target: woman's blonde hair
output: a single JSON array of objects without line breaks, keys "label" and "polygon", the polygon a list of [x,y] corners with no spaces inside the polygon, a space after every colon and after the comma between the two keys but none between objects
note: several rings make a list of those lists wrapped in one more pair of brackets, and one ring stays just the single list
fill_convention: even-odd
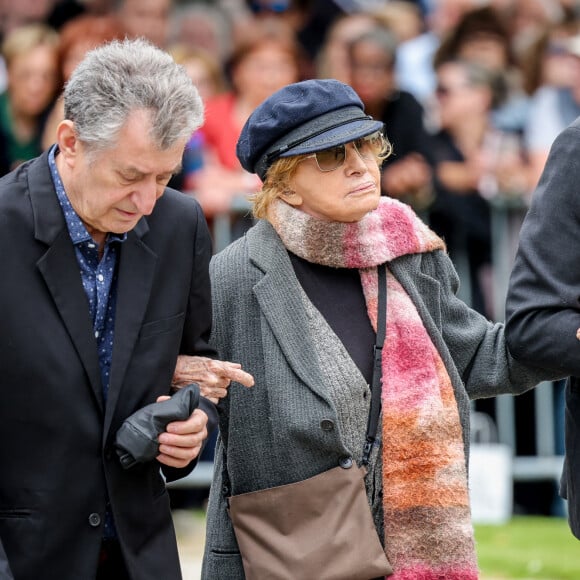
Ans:
[{"label": "woman's blonde hair", "polygon": [[14,59],[19,56],[30,52],[40,46],[47,46],[53,49],[56,60],[59,42],[59,34],[52,28],[46,25],[39,23],[32,23],[16,28],[7,34],[3,42],[1,48],[1,52],[6,64],[9,69]]},{"label": "woman's blonde hair", "polygon": [[[288,157],[278,158],[268,169],[262,188],[249,197],[252,204],[252,210],[253,216],[257,219],[268,219],[268,214],[269,208],[273,202],[283,194],[292,190],[290,184],[300,162],[311,154],[304,154]],[[376,148],[375,155],[376,162],[379,166],[392,153],[392,145],[385,137]]]}]

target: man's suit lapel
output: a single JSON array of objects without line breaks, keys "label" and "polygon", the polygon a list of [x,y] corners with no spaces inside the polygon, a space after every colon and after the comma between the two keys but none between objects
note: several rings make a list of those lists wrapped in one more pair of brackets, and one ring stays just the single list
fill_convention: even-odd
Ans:
[{"label": "man's suit lapel", "polygon": [[101,378],[96,342],[92,329],[87,298],[84,292],[73,246],[65,226],[44,255],[38,262],[38,268],[43,277],[63,320],[86,371],[98,406],[103,411],[103,404]]},{"label": "man's suit lapel", "polygon": [[28,169],[29,191],[32,209],[35,239],[45,244],[48,248],[45,254],[39,259],[37,266],[56,305],[87,374],[96,403],[102,411],[103,407],[101,379],[96,342],[92,330],[87,299],[83,289],[79,270],[73,246],[65,222],[63,214],[57,199],[48,164],[48,156],[45,152],[40,158],[31,162]]},{"label": "man's suit lapel", "polygon": [[139,334],[150,298],[157,257],[141,240],[140,236],[144,234],[148,228],[145,220],[141,220],[135,229],[128,233],[126,241],[122,245],[118,270],[118,277],[117,300],[115,322],[115,335],[104,429],[105,437],[108,431],[118,401],[126,372],[135,344],[139,338]]}]

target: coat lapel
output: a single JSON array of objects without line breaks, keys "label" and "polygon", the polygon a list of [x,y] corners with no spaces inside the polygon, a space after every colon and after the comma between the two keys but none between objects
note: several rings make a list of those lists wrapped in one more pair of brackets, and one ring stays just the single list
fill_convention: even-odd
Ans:
[{"label": "coat lapel", "polygon": [[315,355],[316,350],[308,332],[308,319],[302,300],[302,294],[299,282],[296,278],[289,258],[276,233],[268,222],[260,222],[247,234],[250,259],[264,272],[264,276],[254,287],[254,293],[261,309],[286,358],[288,363],[304,383],[326,400],[328,395],[322,387],[323,379],[319,370],[319,363]]},{"label": "coat lapel", "polygon": [[87,299],[82,287],[79,270],[68,230],[64,228],[49,249],[37,264],[78,353],[80,359],[87,373],[96,402],[102,412],[103,407],[101,377],[96,343],[92,328]]},{"label": "coat lapel", "polygon": [[105,437],[108,431],[121,391],[125,375],[135,344],[139,338],[139,334],[150,298],[157,257],[139,238],[146,232],[148,228],[145,220],[141,220],[136,228],[127,234],[127,238],[121,248],[118,275],[117,301],[115,319],[115,334],[104,429]]},{"label": "coat lapel", "polygon": [[28,168],[29,191],[33,214],[35,238],[49,248],[36,264],[42,276],[60,314],[87,374],[96,404],[103,410],[101,378],[96,342],[93,333],[86,296],[83,289],[75,253],[54,188],[48,165],[47,153],[31,163]]},{"label": "coat lapel", "polygon": [[[31,199],[36,239],[47,245],[48,249],[38,263],[38,268],[45,281],[87,373],[96,404],[104,411],[101,377],[96,343],[93,333],[86,296],[83,289],[75,253],[54,189],[46,152],[29,166],[29,192]],[[115,342],[113,352],[110,382],[105,417],[105,435],[109,427],[119,396],[128,363],[140,330],[149,300],[156,261],[156,256],[140,239],[148,230],[147,221],[143,218],[129,234],[120,252],[115,330]]]}]

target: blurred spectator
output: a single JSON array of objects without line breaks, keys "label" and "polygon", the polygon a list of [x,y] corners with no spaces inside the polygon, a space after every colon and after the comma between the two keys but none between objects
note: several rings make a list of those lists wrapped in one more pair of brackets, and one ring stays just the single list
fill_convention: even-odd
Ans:
[{"label": "blurred spectator", "polygon": [[506,15],[511,26],[510,33],[512,40],[513,47],[518,57],[527,51],[530,46],[536,41],[546,27],[563,21],[566,11],[563,4],[557,0],[512,0],[506,9]]},{"label": "blurred spectator", "polygon": [[422,11],[418,4],[408,0],[390,0],[375,10],[373,14],[380,23],[393,31],[400,42],[405,42],[417,37],[424,32],[424,24]]},{"label": "blurred spectator", "polygon": [[[61,31],[58,51],[60,71],[63,82],[67,81],[75,67],[83,58],[88,51],[108,41],[115,39],[120,39],[124,37],[124,31],[117,19],[111,16],[102,16],[87,14],[73,19],[64,25]],[[54,142],[56,128],[64,117],[64,102],[60,95],[50,111],[43,133],[42,142],[43,149],[47,149]]]},{"label": "blurred spectator", "polygon": [[231,83],[231,91],[207,101],[205,122],[201,130],[205,142],[206,152],[203,169],[198,172],[194,186],[198,198],[207,217],[211,218],[217,213],[227,211],[235,197],[251,193],[260,185],[256,176],[248,173],[242,169],[236,156],[235,147],[242,127],[252,111],[268,96],[283,86],[297,81],[300,77],[300,51],[287,34],[272,36],[267,29],[263,35],[257,34],[235,47],[228,65],[229,79]]},{"label": "blurred spectator", "polygon": [[528,98],[523,89],[522,73],[519,67],[513,50],[509,27],[503,16],[492,6],[483,6],[468,11],[463,14],[454,28],[442,41],[434,57],[435,69],[442,62],[458,59],[475,62],[493,72],[496,84],[495,90],[500,102],[494,109],[492,114],[494,123],[497,127],[503,130],[516,132],[521,134],[526,123],[528,110]]},{"label": "blurred spectator", "polygon": [[436,198],[430,212],[430,226],[445,239],[451,256],[463,277],[463,282],[470,290],[470,296],[466,297],[473,307],[489,317],[493,316],[491,290],[491,228],[489,199],[497,195],[521,195],[526,187],[525,166],[518,140],[513,135],[500,131],[492,125],[490,114],[496,103],[494,75],[487,69],[477,64],[463,61],[451,61],[440,64],[437,70],[437,85],[436,94],[439,106],[439,131],[434,135],[433,150]]},{"label": "blurred spectator", "polygon": [[59,32],[66,23],[82,15],[86,14],[89,9],[90,3],[83,2],[79,0],[56,0],[53,4],[52,9],[46,18],[47,24]]},{"label": "blurred spectator", "polygon": [[332,0],[311,0],[307,3],[307,9],[303,10],[304,18],[302,22],[302,27],[297,32],[297,37],[301,45],[306,52],[310,61],[313,65],[311,78],[315,76],[316,60],[321,50],[330,28],[337,18],[343,15],[344,11]]},{"label": "blurred spectator", "polygon": [[377,25],[351,42],[349,46],[350,66],[350,83],[364,103],[366,112],[374,118],[385,123],[386,134],[393,147],[393,153],[383,165],[382,178],[382,193],[403,200],[419,211],[423,210],[432,202],[431,169],[426,160],[430,149],[430,136],[425,128],[423,108],[412,94],[398,89],[395,79],[395,59],[398,41],[394,32]]},{"label": "blurred spectator", "polygon": [[569,81],[569,76],[570,55],[566,43],[568,39],[580,33],[580,21],[576,15],[569,11],[564,20],[555,24],[546,25],[537,38],[520,57],[523,76],[523,87],[528,95],[533,95],[542,85],[557,86],[566,86]]},{"label": "blurred spectator", "polygon": [[219,60],[210,52],[200,47],[183,44],[173,44],[168,48],[168,52],[172,55],[175,61],[185,67],[186,71],[194,84],[197,88],[204,102],[224,92],[226,88],[226,81],[223,69]]},{"label": "blurred spectator", "polygon": [[8,84],[5,92],[0,95],[0,149],[4,150],[11,170],[23,162],[39,155],[42,150],[41,139],[46,112],[53,102],[59,83],[58,58],[58,34],[48,26],[41,24],[30,24],[12,30],[6,37],[2,45],[2,53],[6,63]]},{"label": "blurred spectator", "polygon": [[171,40],[170,44],[202,49],[216,57],[220,63],[225,63],[231,54],[232,36],[232,28],[231,23],[223,10],[213,5],[203,4],[188,4],[177,5],[171,14]]},{"label": "blurred spectator", "polygon": [[239,35],[243,36],[252,23],[259,21],[263,25],[265,21],[280,20],[293,31],[295,40],[302,49],[307,68],[304,78],[311,78],[316,76],[316,61],[328,32],[335,20],[346,13],[334,0],[216,0],[220,7],[224,8],[234,25],[236,42],[240,41]]},{"label": "blurred spectator", "polygon": [[433,95],[436,83],[433,65],[433,57],[441,41],[457,24],[464,13],[477,5],[478,0],[438,0],[432,3],[432,7],[426,17],[425,30],[422,34],[407,41],[401,43],[398,49],[396,71],[398,84],[401,89],[409,91],[422,103],[426,104]]},{"label": "blurred spectator", "polygon": [[173,0],[120,0],[116,13],[129,38],[144,37],[156,45],[162,48],[166,46],[169,40],[170,17],[173,6]]},{"label": "blurred spectator", "polygon": [[[204,103],[225,92],[226,88],[226,82],[220,61],[213,54],[201,49],[181,44],[171,46],[168,50],[176,62],[184,66],[193,83],[197,88]],[[198,172],[204,168],[204,158],[205,142],[203,132],[198,130],[193,135],[185,147],[181,172],[172,178],[169,185],[174,188],[185,192],[193,192],[197,184]]]},{"label": "blurred spectator", "polygon": [[97,15],[109,15],[114,9],[116,0],[56,0],[47,18],[48,24],[60,32],[63,26],[72,20],[80,16],[88,14]]},{"label": "blurred spectator", "polygon": [[1,10],[0,14],[1,18],[1,31],[0,36],[4,37],[13,30],[24,25],[35,23],[40,23],[47,24],[47,19],[53,8],[56,0],[2,0],[3,5],[0,5]]},{"label": "blurred spectator", "polygon": [[352,41],[363,33],[375,27],[377,23],[376,19],[369,13],[355,13],[342,15],[336,18],[329,28],[323,44],[316,60],[316,78],[333,78],[348,84],[350,80],[350,68],[348,50],[349,45]]},{"label": "blurred spectator", "polygon": [[315,39],[317,31],[311,29],[313,21],[317,18],[318,6],[321,2],[312,0],[244,0],[248,10],[246,19],[235,20],[233,24],[233,37],[236,44],[243,43],[265,30],[271,30],[273,34],[288,34],[293,42],[301,49],[301,70],[305,78],[314,76],[314,61],[313,54],[316,54],[321,41],[319,34]]},{"label": "blurred spectator", "polygon": [[266,19],[274,17],[279,17],[285,21],[292,29],[296,30],[301,26],[305,11],[309,9],[311,2],[308,0],[246,0],[246,5],[253,16],[258,19]]},{"label": "blurred spectator", "polygon": [[542,172],[555,137],[566,127],[580,115],[580,34],[570,36],[558,26],[545,45],[546,51],[543,58],[539,60],[545,64],[540,77],[542,81],[533,92],[530,103],[529,120],[525,128],[524,139],[530,162],[529,180],[531,188],[536,185]]}]

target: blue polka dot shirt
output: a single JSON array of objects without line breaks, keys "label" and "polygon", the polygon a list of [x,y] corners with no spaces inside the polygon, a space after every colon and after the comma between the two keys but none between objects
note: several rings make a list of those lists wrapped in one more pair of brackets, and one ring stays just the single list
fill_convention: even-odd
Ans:
[{"label": "blue polka dot shirt", "polygon": [[[59,203],[62,209],[70,236],[74,246],[84,290],[87,297],[90,315],[93,322],[93,329],[97,347],[101,374],[104,401],[106,402],[109,384],[114,337],[117,281],[117,264],[120,244],[125,241],[126,235],[108,234],[102,259],[99,260],[98,245],[92,238],[78,215],[73,208],[66,193],[55,162],[57,146],[51,148],[48,156],[51,173]],[[115,538],[117,534],[108,499],[103,534],[105,538]]]},{"label": "blue polka dot shirt", "polygon": [[68,230],[74,246],[83,286],[87,299],[97,345],[101,374],[104,400],[106,401],[109,383],[114,337],[118,254],[120,244],[125,241],[127,235],[108,234],[102,259],[99,260],[98,245],[91,237],[82,221],[73,208],[67,196],[55,163],[57,148],[56,144],[49,152],[49,164],[59,203],[63,211]]}]

